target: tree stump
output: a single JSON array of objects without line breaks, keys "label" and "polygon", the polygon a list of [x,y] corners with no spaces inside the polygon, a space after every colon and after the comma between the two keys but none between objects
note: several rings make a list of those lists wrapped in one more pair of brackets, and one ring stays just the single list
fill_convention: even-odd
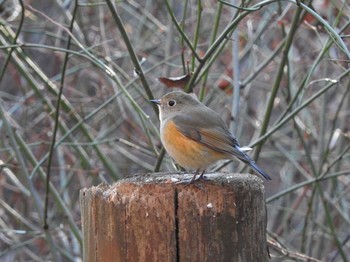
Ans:
[{"label": "tree stump", "polygon": [[140,261],[144,262],[167,261],[211,261],[231,261],[238,262],[263,261],[268,260],[266,236],[266,212],[263,182],[257,177],[250,175],[217,173],[206,175],[207,180],[197,181],[193,184],[179,183],[185,177],[189,178],[193,175],[158,173],[138,176],[121,180],[111,186],[103,185],[81,190],[80,194],[83,236],[83,258],[85,262],[96,261],[118,261],[123,262]]}]

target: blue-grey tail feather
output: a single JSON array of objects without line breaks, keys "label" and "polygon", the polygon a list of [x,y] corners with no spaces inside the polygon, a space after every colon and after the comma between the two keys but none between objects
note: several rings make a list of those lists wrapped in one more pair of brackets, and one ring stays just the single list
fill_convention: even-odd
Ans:
[{"label": "blue-grey tail feather", "polygon": [[251,160],[249,163],[249,165],[255,172],[259,174],[267,180],[272,180],[270,176],[258,167],[256,163],[254,162],[256,161]]},{"label": "blue-grey tail feather", "polygon": [[252,159],[244,152],[238,147],[236,147],[237,154],[234,154],[237,158],[247,165],[252,168],[255,173],[262,176],[263,177],[267,180],[272,180],[270,176],[257,166],[256,162]]}]

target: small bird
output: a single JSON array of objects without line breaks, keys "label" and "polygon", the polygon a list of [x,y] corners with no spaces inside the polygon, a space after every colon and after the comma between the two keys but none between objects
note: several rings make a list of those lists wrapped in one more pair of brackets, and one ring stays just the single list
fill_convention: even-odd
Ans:
[{"label": "small bird", "polygon": [[160,130],[160,134],[162,143],[167,152],[176,162],[187,170],[197,170],[189,183],[195,182],[196,176],[200,173],[199,179],[201,179],[206,169],[211,165],[219,160],[237,158],[267,180],[271,180],[270,176],[258,167],[256,163],[244,152],[250,149],[246,147],[240,147],[238,141],[230,132],[227,126],[218,113],[201,103],[194,94],[189,94],[179,91],[174,91],[164,95],[160,100],[150,100],[159,106]]}]

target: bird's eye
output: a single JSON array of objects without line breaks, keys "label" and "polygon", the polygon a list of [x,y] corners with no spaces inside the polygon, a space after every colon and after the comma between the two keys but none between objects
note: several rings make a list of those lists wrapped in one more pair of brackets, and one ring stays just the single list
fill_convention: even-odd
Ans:
[{"label": "bird's eye", "polygon": [[172,107],[172,106],[176,105],[176,101],[174,100],[169,100],[168,102],[168,106]]}]

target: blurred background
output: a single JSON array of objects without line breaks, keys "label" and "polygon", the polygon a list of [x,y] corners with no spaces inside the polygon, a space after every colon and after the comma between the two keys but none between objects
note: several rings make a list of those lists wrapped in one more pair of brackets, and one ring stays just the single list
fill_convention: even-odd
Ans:
[{"label": "blurred background", "polygon": [[[81,261],[82,244],[79,190],[105,182],[110,183],[127,176],[158,171],[174,171],[178,168],[167,155],[162,154],[157,113],[149,101],[175,89],[172,85],[173,78],[184,77],[186,86],[176,80],[174,85],[187,90],[192,89],[205,104],[221,114],[242,145],[255,146],[251,155],[274,180],[265,184],[268,214],[268,234],[272,261],[350,261],[350,143],[349,139],[350,115],[350,51],[350,6],[347,0],[322,0],[306,1],[299,5],[292,1],[233,1],[229,3],[211,0],[195,1],[144,1],[0,0],[0,261]],[[228,164],[218,163],[212,170],[247,172],[236,162]],[[48,205],[44,205],[48,185],[50,189]]]}]

